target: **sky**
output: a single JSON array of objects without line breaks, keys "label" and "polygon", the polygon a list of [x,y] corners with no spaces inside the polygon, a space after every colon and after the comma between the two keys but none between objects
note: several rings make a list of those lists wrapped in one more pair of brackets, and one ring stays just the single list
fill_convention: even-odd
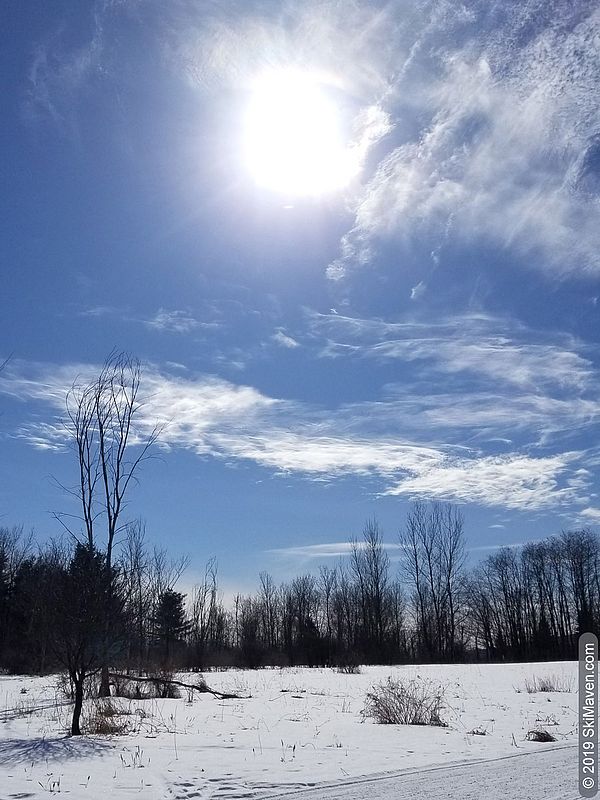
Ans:
[{"label": "sky", "polygon": [[126,515],[145,518],[149,541],[190,556],[192,573],[215,555],[224,585],[253,587],[262,569],[281,579],[335,562],[370,517],[378,518],[393,559],[398,558],[397,537],[414,499],[451,502],[462,508],[469,547],[475,556],[571,528],[600,525],[600,10],[596,2],[530,1],[404,2],[109,0],[98,2],[3,0],[0,11],[1,287],[0,390],[0,524],[33,527],[41,539],[61,533],[54,513],[76,513],[65,490],[76,478],[76,461],[62,425],[66,392],[73,382],[95,374],[113,348],[131,353],[144,364],[140,427],[162,424],[160,442],[131,493]]}]

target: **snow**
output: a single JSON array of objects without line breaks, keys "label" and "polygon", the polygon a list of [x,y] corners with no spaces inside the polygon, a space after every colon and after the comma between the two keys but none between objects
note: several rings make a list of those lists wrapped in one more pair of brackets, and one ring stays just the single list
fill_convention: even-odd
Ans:
[{"label": "snow", "polygon": [[516,754],[495,759],[412,770],[372,778],[350,779],[332,784],[322,784],[317,788],[278,795],[283,800],[363,800],[367,797],[371,800],[430,800],[434,798],[444,798],[448,800],[479,800],[483,798],[512,798],[520,800],[574,800],[579,797],[576,788],[576,777],[575,746],[564,745],[560,748]]},{"label": "snow", "polygon": [[[342,780],[352,798],[351,787],[360,776],[426,770],[432,777],[431,766],[467,763],[463,771],[483,769],[477,762],[501,759],[503,764],[547,762],[549,766],[576,760],[572,746],[577,742],[577,665],[573,661],[537,664],[462,665],[387,667],[363,667],[360,675],[344,675],[329,669],[288,668],[206,673],[211,688],[250,696],[246,699],[220,701],[207,694],[196,695],[190,704],[186,693],[178,700],[115,700],[126,712],[130,733],[116,736],[65,737],[71,708],[57,687],[57,678],[0,677],[0,798],[41,798],[60,791],[78,799],[105,800],[108,795],[125,800],[140,796],[148,800],[260,797]],[[399,679],[419,678],[445,688],[445,728],[378,725],[361,717],[366,691],[389,676]],[[568,691],[527,693],[526,684],[548,675]],[[558,739],[550,745],[525,740],[528,731],[541,725]],[[573,770],[573,798],[577,795]],[[530,754],[531,758],[505,759]],[[190,683],[195,676],[183,676]],[[514,797],[520,796],[516,783]]]}]

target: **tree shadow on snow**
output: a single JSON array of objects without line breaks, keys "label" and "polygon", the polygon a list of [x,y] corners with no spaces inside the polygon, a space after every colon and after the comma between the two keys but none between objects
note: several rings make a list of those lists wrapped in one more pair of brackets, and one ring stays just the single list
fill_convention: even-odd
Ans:
[{"label": "tree shadow on snow", "polygon": [[34,763],[41,760],[66,760],[84,758],[93,755],[98,755],[112,748],[110,744],[81,737],[71,738],[67,737],[47,738],[42,737],[30,739],[12,739],[0,740],[0,765],[14,765],[20,763]]}]

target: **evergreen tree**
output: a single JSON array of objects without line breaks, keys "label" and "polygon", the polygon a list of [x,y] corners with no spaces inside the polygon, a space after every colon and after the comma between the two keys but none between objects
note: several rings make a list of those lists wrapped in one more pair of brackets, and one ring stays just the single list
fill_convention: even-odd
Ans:
[{"label": "evergreen tree", "polygon": [[116,582],[114,572],[107,565],[105,555],[92,547],[78,543],[67,569],[62,575],[57,588],[55,625],[57,633],[56,644],[57,656],[67,669],[75,691],[75,701],[71,729],[71,735],[79,735],[85,679],[99,671],[105,656],[105,623],[107,607],[111,603],[111,618],[117,621],[120,609],[120,599],[115,589]]},{"label": "evergreen tree", "polygon": [[190,628],[190,624],[187,619],[184,605],[185,595],[170,589],[163,592],[159,596],[155,615],[152,620],[155,641],[160,646],[162,662],[166,666],[170,664],[176,645],[184,640]]}]

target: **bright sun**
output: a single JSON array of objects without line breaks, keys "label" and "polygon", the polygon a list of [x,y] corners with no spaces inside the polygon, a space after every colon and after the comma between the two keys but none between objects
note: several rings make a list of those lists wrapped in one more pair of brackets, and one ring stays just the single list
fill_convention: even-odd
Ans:
[{"label": "bright sun", "polygon": [[263,75],[256,81],[246,113],[244,137],[247,164],[256,182],[265,188],[291,195],[317,195],[336,190],[346,185],[358,171],[358,160],[355,151],[343,140],[338,112],[332,100],[327,96],[320,83],[309,75],[295,70],[280,70]]}]

